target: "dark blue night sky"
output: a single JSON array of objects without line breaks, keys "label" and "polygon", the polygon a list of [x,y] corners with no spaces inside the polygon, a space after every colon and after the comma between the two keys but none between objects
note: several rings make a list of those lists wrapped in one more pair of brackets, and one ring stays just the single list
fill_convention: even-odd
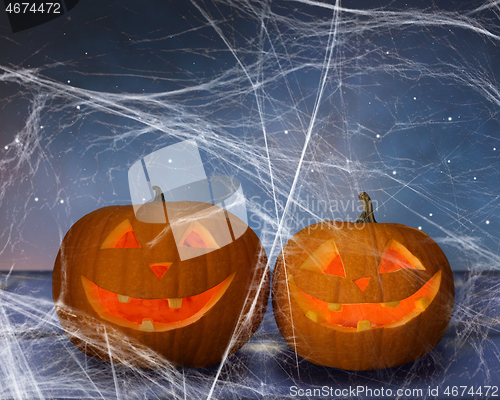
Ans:
[{"label": "dark blue night sky", "polygon": [[187,139],[196,141],[208,175],[229,175],[240,179],[246,197],[249,225],[258,233],[272,260],[280,252],[280,242],[311,223],[332,219],[354,221],[359,213],[358,194],[366,190],[375,202],[378,222],[398,222],[424,230],[442,246],[454,270],[499,268],[500,121],[500,28],[498,2],[343,1],[337,9],[333,2],[297,1],[252,2],[108,1],[83,0],[68,13],[48,23],[12,34],[6,12],[0,13],[0,219],[0,270],[51,269],[62,237],[78,218],[98,208],[113,204],[131,204],[127,171],[134,162],[154,151]]},{"label": "dark blue night sky", "polygon": [[[20,30],[18,21],[0,8],[0,358],[0,398],[18,399],[53,398],[181,399],[294,398],[292,388],[346,390],[351,388],[406,389],[398,398],[484,398],[498,395],[499,358],[500,265],[500,0],[145,0],[64,0],[65,14],[38,26],[32,19]],[[443,340],[428,354],[415,362],[383,370],[351,372],[313,364],[296,355],[279,333],[270,301],[263,323],[244,347],[215,366],[198,369],[161,366],[160,370],[143,370],[97,361],[79,351],[65,335],[55,310],[60,303],[52,297],[52,268],[63,237],[73,224],[89,212],[111,205],[132,204],[132,198],[150,200],[147,187],[162,180],[176,186],[202,180],[211,177],[211,194],[215,199],[214,176],[232,177],[224,182],[241,182],[247,221],[265,246],[271,271],[284,244],[300,229],[325,220],[355,221],[362,211],[357,195],[366,191],[373,200],[377,223],[401,223],[424,231],[441,246],[453,270],[455,286],[454,313]],[[370,398],[365,395],[334,395],[330,398]],[[110,353],[120,361],[120,352],[107,343]],[[110,267],[103,276],[123,277]],[[226,239],[237,237],[234,223]],[[409,345],[417,335],[405,330]],[[451,390],[466,384],[467,394]],[[169,262],[151,264],[162,270]],[[187,149],[187,157],[171,149]],[[324,346],[344,346],[337,340]]]}]

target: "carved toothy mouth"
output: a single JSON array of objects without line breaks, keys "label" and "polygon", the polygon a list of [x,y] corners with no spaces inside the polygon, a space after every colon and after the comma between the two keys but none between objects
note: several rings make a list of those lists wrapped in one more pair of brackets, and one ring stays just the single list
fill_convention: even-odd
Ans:
[{"label": "carved toothy mouth", "polygon": [[181,298],[149,299],[136,298],[112,292],[102,288],[83,276],[81,276],[82,283],[89,301],[93,308],[102,319],[121,326],[148,332],[161,332],[184,327],[197,321],[216,304],[226,291],[234,277],[235,272],[219,284],[198,295]]},{"label": "carved toothy mouth", "polygon": [[417,291],[412,295],[402,300],[383,303],[365,303],[353,304],[329,303],[309,295],[295,284],[293,276],[287,274],[291,294],[305,316],[314,322],[331,329],[346,331],[361,331],[378,328],[391,328],[403,325],[423,312],[433,301],[439,289],[441,281],[441,270],[431,278]]}]

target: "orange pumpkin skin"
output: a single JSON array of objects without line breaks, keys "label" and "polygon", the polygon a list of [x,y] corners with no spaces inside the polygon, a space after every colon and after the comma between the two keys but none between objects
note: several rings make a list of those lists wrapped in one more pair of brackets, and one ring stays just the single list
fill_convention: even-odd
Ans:
[{"label": "orange pumpkin skin", "polygon": [[[168,223],[147,223],[137,220],[132,206],[110,206],[91,212],[75,223],[66,234],[56,259],[53,274],[53,296],[56,310],[62,326],[75,346],[88,355],[100,359],[134,367],[153,368],[164,366],[166,362],[176,365],[203,367],[213,365],[242,347],[259,327],[265,313],[270,290],[270,278],[266,263],[267,259],[260,241],[253,231],[231,213],[232,230],[247,229],[235,241],[218,249],[192,258],[181,260],[171,227]],[[208,207],[202,203],[190,202],[172,203],[180,209]],[[145,205],[148,212],[163,213],[163,202],[152,202]],[[121,223],[129,231],[118,241],[113,239]],[[205,220],[205,224],[217,242],[217,226],[210,227],[210,220]],[[210,210],[222,211],[216,206],[209,205]],[[182,298],[182,306],[175,303]]]},{"label": "orange pumpkin skin", "polygon": [[[289,345],[298,355],[315,364],[349,370],[371,370],[398,366],[419,359],[433,349],[441,340],[452,316],[454,301],[454,288],[452,272],[446,257],[438,245],[423,232],[400,224],[376,223],[356,223],[327,221],[312,225],[300,231],[291,238],[278,257],[273,274],[272,293],[273,310],[279,330]],[[327,253],[333,249],[338,252],[342,264],[327,259]],[[397,252],[385,251],[396,247],[412,261],[407,263]],[[321,263],[330,265],[322,272]],[[314,252],[324,243],[323,251]],[[413,262],[416,266],[421,269],[410,267]],[[398,269],[394,265],[406,266]],[[430,301],[421,299],[429,296]]]}]

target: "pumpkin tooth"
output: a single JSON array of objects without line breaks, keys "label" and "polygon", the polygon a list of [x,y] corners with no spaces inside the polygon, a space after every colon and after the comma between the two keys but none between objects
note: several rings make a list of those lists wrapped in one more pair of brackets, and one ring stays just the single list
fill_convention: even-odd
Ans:
[{"label": "pumpkin tooth", "polygon": [[142,323],[139,328],[142,331],[150,332],[154,332],[155,330],[154,326],[154,322],[152,319],[148,318],[144,318],[142,321]]},{"label": "pumpkin tooth", "polygon": [[310,310],[304,315],[309,319],[312,320],[312,321],[317,323],[318,321],[317,314],[314,312]]},{"label": "pumpkin tooth", "polygon": [[415,302],[415,306],[417,310],[421,310],[421,311],[425,310],[430,303],[430,301],[428,298],[424,297],[419,297]]},{"label": "pumpkin tooth", "polygon": [[361,320],[363,321],[358,321],[357,326],[357,330],[358,332],[363,331],[370,330],[371,328],[371,322],[368,320]]},{"label": "pumpkin tooth", "polygon": [[328,303],[328,309],[329,311],[333,311],[337,312],[341,310],[342,305],[339,303]]},{"label": "pumpkin tooth", "polygon": [[182,298],[169,298],[168,301],[169,307],[172,308],[176,309],[177,308],[181,308],[182,304]]},{"label": "pumpkin tooth", "polygon": [[129,303],[130,301],[130,297],[128,296],[118,294],[118,299],[120,303]]},{"label": "pumpkin tooth", "polygon": [[392,308],[396,307],[400,305],[400,301],[394,301],[390,302],[382,303],[382,305],[383,307]]}]

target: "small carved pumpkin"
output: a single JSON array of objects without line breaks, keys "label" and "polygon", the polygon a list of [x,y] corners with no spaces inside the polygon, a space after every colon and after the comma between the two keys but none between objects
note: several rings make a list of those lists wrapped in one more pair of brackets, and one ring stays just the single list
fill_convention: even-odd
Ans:
[{"label": "small carved pumpkin", "polygon": [[[85,353],[94,357],[127,365],[143,367],[157,367],[157,355],[176,365],[201,367],[213,365],[240,348],[249,339],[259,326],[266,310],[269,293],[269,273],[266,269],[266,255],[258,238],[248,226],[236,217],[215,205],[188,201],[168,203],[169,210],[182,214],[175,231],[183,233],[175,239],[170,223],[140,222],[147,220],[155,221],[155,215],[164,215],[165,203],[154,201],[143,205],[135,214],[133,206],[110,206],[95,211],[83,217],[72,226],[62,242],[53,270],[53,297],[61,324],[75,346]],[[231,233],[233,240],[222,238]]]},{"label": "small carved pumpkin", "polygon": [[350,370],[369,370],[398,366],[418,359],[433,349],[443,337],[452,315],[454,300],[453,276],[446,257],[438,245],[422,231],[400,224],[376,223],[369,197],[365,192],[359,196],[364,208],[363,214],[355,223],[332,221],[318,223],[301,230],[290,239],[278,257],[273,275],[272,296],[274,314],[280,332],[291,347],[302,357],[316,364]]}]

